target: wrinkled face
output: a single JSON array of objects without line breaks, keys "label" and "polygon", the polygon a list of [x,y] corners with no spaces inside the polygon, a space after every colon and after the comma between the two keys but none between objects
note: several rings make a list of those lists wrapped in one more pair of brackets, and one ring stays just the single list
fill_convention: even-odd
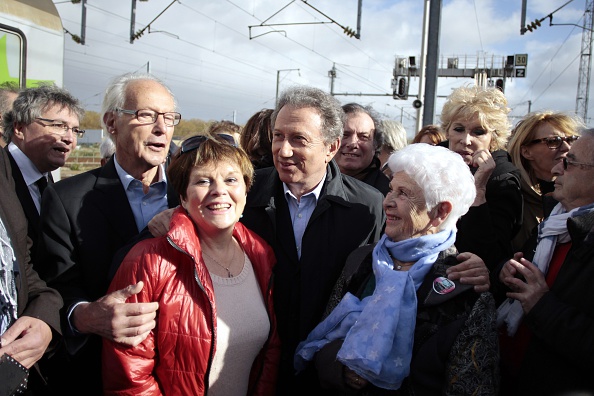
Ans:
[{"label": "wrinkled face", "polygon": [[344,133],[340,148],[336,156],[336,161],[339,166],[342,173],[352,176],[362,171],[370,165],[375,154],[374,141],[375,126],[371,117],[363,112],[347,113],[347,120],[344,126]]},{"label": "wrinkled face", "polygon": [[[161,164],[166,160],[171,139],[174,131],[174,127],[165,125],[165,121],[162,115],[158,116],[156,122],[151,124],[141,124],[134,115],[112,112],[105,114],[105,121],[109,133],[114,134],[116,146],[116,157],[119,164],[129,173],[135,177]],[[158,112],[175,112],[174,100],[165,87],[153,80],[139,80],[130,82],[125,91],[126,99],[122,109],[131,110],[148,109]]]},{"label": "wrinkled face", "polygon": [[[530,165],[534,172],[536,177],[542,180],[549,181],[553,180],[552,168],[562,160],[567,154],[571,145],[564,141],[558,148],[554,149],[548,148],[546,143],[542,142],[526,145],[521,147],[521,155],[529,161]],[[537,127],[533,139],[538,139],[558,136],[565,137],[566,134],[558,130],[548,123],[542,123]]]},{"label": "wrinkled face", "polygon": [[472,165],[472,155],[476,152],[480,150],[490,151],[490,145],[492,137],[492,133],[483,128],[479,120],[478,114],[468,119],[458,119],[453,121],[446,132],[446,135],[449,141],[449,149],[455,152],[462,156],[466,164]]},{"label": "wrinkled face", "polygon": [[237,164],[225,161],[215,164],[210,164],[200,167],[194,167],[191,172],[185,198],[181,198],[182,205],[188,212],[191,218],[197,226],[199,235],[204,232],[209,235],[222,231],[232,229],[239,219],[245,207],[247,190],[242,173]]},{"label": "wrinkled face", "polygon": [[273,131],[272,150],[274,164],[282,181],[287,184],[293,193],[298,197],[313,190],[321,180],[325,173],[327,164],[335,156],[339,143],[339,139],[330,144],[324,142],[322,132],[322,119],[316,110],[312,108],[301,108],[297,109],[290,106],[284,106],[277,115]]},{"label": "wrinkled face", "polygon": [[[594,161],[592,161],[594,149],[594,138],[590,137],[582,137],[573,144],[566,157],[568,164],[566,171],[562,162],[557,163],[553,168],[552,172],[555,177],[555,189],[552,194],[554,198],[560,202],[568,211],[594,202],[594,189],[592,183],[594,179]],[[575,163],[578,162],[588,165],[580,165]]]},{"label": "wrinkled face", "polygon": [[409,176],[403,172],[393,174],[390,184],[390,191],[385,198],[383,202],[384,210],[386,214],[386,220],[385,233],[394,241],[401,241],[426,235],[432,226],[432,219],[427,209],[426,201],[421,187]]},{"label": "wrinkled face", "polygon": [[67,159],[76,146],[77,141],[77,137],[70,128],[66,132],[62,128],[51,126],[53,124],[64,124],[71,128],[79,128],[79,117],[66,108],[60,108],[60,106],[52,106],[41,113],[40,118],[56,120],[52,122],[34,120],[30,125],[15,125],[14,134],[12,140],[34,164],[41,173],[52,171],[65,165]]}]

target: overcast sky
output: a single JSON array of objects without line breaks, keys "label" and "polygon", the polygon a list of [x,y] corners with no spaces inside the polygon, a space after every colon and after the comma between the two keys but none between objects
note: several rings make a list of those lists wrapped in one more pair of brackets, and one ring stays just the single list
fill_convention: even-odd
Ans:
[{"label": "overcast sky", "polygon": [[[336,64],[335,93],[391,94],[391,80],[396,56],[420,56],[424,0],[363,0],[360,40],[346,36],[339,25],[356,29],[358,0],[308,0],[309,4],[336,22],[320,24],[331,21],[300,0],[179,0],[151,0],[137,3],[135,32],[142,29],[167,7],[171,5],[134,43],[130,44],[131,0],[87,0],[86,46],[80,45],[66,37],[64,86],[82,100],[87,109],[99,111],[104,89],[111,78],[125,72],[149,70],[167,83],[176,96],[183,118],[200,118],[206,120],[234,119],[242,125],[257,110],[274,107],[278,74],[281,89],[297,84],[311,85],[330,91],[328,72]],[[575,112],[582,29],[575,26],[549,26],[549,18],[535,31],[520,35],[521,0],[443,0],[440,47],[441,57],[459,57],[461,68],[466,57],[469,67],[474,67],[477,58],[491,60],[515,54],[528,54],[526,78],[507,79],[506,91],[514,122],[528,111],[528,100],[532,111],[546,109]],[[342,103],[357,102],[371,105],[386,118],[401,120],[410,135],[414,134],[416,110],[412,106],[412,100],[395,100],[390,96],[363,96],[337,96]],[[75,34],[81,34],[81,5],[61,0],[54,0],[66,29]],[[576,0],[554,13],[553,23],[582,25],[586,0]],[[568,0],[528,0],[527,22],[545,17],[563,5]],[[472,79],[454,78],[438,78],[438,95],[445,96],[455,87],[472,83]],[[436,121],[445,99],[437,98]],[[410,93],[417,93],[418,81],[412,80]],[[265,20],[267,24],[294,24],[283,26],[260,26]],[[588,117],[594,116],[591,98]]]}]

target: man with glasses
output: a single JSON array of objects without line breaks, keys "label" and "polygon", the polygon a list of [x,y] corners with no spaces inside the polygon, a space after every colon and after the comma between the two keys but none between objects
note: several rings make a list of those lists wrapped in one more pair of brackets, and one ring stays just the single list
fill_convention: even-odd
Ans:
[{"label": "man with glasses", "polygon": [[505,324],[509,337],[502,340],[502,395],[587,394],[594,392],[594,379],[591,374],[594,367],[594,295],[592,287],[594,283],[594,128],[583,132],[580,138],[573,143],[567,155],[553,167],[552,172],[556,177],[552,196],[559,202],[550,215],[538,226],[538,235],[526,244],[524,249],[504,264],[494,283],[508,298],[499,309],[499,321],[501,325]]},{"label": "man with glasses", "polygon": [[22,90],[14,101],[11,110],[4,114],[3,119],[4,138],[8,144],[6,148],[11,165],[16,192],[28,222],[28,235],[32,239],[31,258],[32,263],[37,263],[36,253],[39,230],[41,196],[48,183],[53,183],[51,172],[63,166],[77,144],[77,139],[85,132],[78,127],[84,115],[84,110],[78,100],[67,91],[54,85],[45,85],[39,87]]},{"label": "man with glasses", "polygon": [[43,278],[61,293],[65,303],[62,315],[67,355],[54,365],[61,377],[57,382],[57,394],[101,394],[101,336],[125,345],[138,345],[155,325],[155,315],[158,303],[126,304],[126,299],[142,290],[142,282],[105,296],[109,285],[108,273],[115,253],[138,236],[155,214],[178,204],[178,196],[169,191],[164,167],[175,126],[181,120],[172,92],[161,82],[149,74],[126,74],[115,79],[107,89],[102,106],[102,119],[104,128],[115,143],[115,153],[105,166],[64,180],[47,189],[42,202],[41,251],[47,261],[38,270]]}]

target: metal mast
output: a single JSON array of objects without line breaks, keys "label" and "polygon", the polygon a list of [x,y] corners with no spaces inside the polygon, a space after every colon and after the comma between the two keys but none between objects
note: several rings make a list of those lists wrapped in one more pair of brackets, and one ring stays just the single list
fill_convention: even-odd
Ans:
[{"label": "metal mast", "polygon": [[584,14],[584,28],[582,34],[582,38],[580,64],[578,78],[578,85],[576,101],[576,114],[581,117],[585,123],[588,123],[587,117],[591,70],[592,48],[593,11],[594,0],[586,0],[586,6]]}]

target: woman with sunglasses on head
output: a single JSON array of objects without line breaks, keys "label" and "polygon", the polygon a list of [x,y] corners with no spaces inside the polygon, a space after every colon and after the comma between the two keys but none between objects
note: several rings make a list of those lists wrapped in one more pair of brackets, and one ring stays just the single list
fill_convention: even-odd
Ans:
[{"label": "woman with sunglasses on head", "polygon": [[472,252],[482,258],[488,267],[492,269],[512,254],[511,242],[519,230],[522,219],[522,199],[520,189],[520,172],[511,162],[508,154],[505,150],[511,127],[507,115],[510,110],[507,106],[507,100],[501,91],[496,88],[485,88],[477,86],[464,86],[454,90],[443,107],[441,115],[441,123],[448,141],[443,143],[451,150],[459,154],[470,168],[475,178],[476,198],[467,214],[459,220],[456,246],[460,252]]},{"label": "woman with sunglasses on head", "polygon": [[[541,222],[547,213],[543,206],[543,200],[554,201],[552,197],[545,196],[554,190],[554,177],[552,173],[552,168],[567,155],[572,143],[579,138],[577,131],[583,126],[582,122],[575,117],[564,113],[549,111],[529,113],[517,124],[513,131],[508,146],[508,151],[515,166],[521,171],[521,184],[524,207],[522,226],[512,243],[515,252],[520,250],[536,226]],[[551,202],[545,205],[551,209],[557,202]]]},{"label": "woman with sunglasses on head", "polygon": [[144,281],[143,291],[128,300],[136,302],[158,302],[157,325],[143,342],[132,348],[105,340],[103,347],[103,374],[105,395],[266,395],[273,394],[280,352],[272,301],[272,268],[276,261],[272,249],[260,238],[239,222],[253,178],[253,168],[246,153],[236,146],[232,136],[221,134],[214,137],[196,136],[186,139],[168,168],[168,179],[180,197],[181,206],[174,212],[167,235],[139,242],[126,256],[112,282],[110,290],[118,290],[126,285]]}]

